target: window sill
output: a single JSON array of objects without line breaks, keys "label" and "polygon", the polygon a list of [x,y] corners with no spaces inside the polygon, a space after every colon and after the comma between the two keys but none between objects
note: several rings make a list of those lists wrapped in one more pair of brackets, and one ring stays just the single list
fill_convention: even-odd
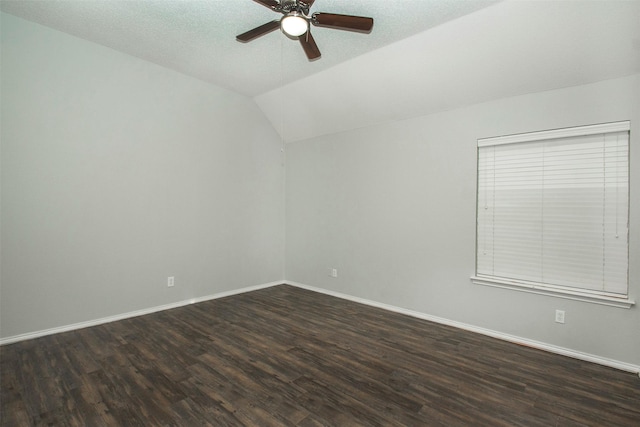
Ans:
[{"label": "window sill", "polygon": [[629,299],[586,293],[577,291],[558,289],[539,284],[502,280],[490,277],[472,276],[471,279],[472,283],[480,285],[495,287],[556,297],[561,298],[586,302],[628,309],[635,305],[635,301]]}]

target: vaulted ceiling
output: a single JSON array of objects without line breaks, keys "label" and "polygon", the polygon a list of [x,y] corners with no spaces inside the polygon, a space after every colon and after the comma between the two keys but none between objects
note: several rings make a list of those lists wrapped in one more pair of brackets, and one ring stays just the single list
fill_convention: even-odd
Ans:
[{"label": "vaulted ceiling", "polygon": [[311,12],[326,12],[374,17],[374,30],[368,35],[344,31],[313,27],[312,31],[322,54],[321,60],[309,62],[297,41],[292,41],[279,32],[270,33],[245,45],[235,40],[236,35],[283,16],[258,3],[251,0],[41,0],[2,0],[0,8],[5,12],[135,56],[252,97],[276,88],[287,82],[311,75],[345,61],[492,4],[496,0],[315,0]]},{"label": "vaulted ceiling", "polygon": [[290,40],[277,31],[245,44],[235,41],[236,35],[281,16],[252,0],[148,1],[79,0],[35,1],[1,0],[0,7],[2,11],[129,54],[254,98],[285,141],[296,141],[388,121],[436,112],[493,99],[593,82],[640,72],[640,0],[625,1],[443,0],[316,0],[311,11],[370,16],[376,21],[370,34],[311,27],[323,58],[312,63],[307,60],[298,42]]}]

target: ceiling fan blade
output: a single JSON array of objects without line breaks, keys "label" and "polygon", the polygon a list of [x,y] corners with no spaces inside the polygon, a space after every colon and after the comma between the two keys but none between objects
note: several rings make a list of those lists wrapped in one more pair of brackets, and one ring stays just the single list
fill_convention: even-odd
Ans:
[{"label": "ceiling fan blade", "polygon": [[280,20],[274,20],[246,32],[237,36],[236,39],[241,42],[248,42],[263,35],[275,30],[280,27]]},{"label": "ceiling fan blade", "polygon": [[279,6],[279,2],[275,0],[253,0],[256,2],[264,6],[275,10],[275,8]]},{"label": "ceiling fan blade", "polygon": [[321,54],[317,45],[309,30],[306,33],[298,37],[308,59],[313,60],[320,58]]},{"label": "ceiling fan blade", "polygon": [[346,15],[315,12],[312,16],[311,22],[317,26],[333,28],[347,30],[363,32],[367,33],[371,31],[374,22],[373,18],[357,16]]}]

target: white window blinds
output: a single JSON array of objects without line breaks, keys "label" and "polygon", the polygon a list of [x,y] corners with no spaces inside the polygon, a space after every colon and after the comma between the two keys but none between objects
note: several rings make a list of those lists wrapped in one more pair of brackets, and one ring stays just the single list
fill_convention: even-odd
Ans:
[{"label": "white window blinds", "polygon": [[628,297],[628,182],[629,122],[614,123],[478,140],[478,179],[476,275],[530,285],[534,284],[613,297]]}]

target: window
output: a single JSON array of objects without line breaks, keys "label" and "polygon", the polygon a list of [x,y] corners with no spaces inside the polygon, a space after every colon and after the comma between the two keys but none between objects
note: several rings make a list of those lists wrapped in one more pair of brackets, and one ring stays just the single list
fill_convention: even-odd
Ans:
[{"label": "window", "polygon": [[626,307],[633,304],[628,298],[629,125],[627,121],[478,140],[477,225],[476,274],[472,279],[477,283]]}]

